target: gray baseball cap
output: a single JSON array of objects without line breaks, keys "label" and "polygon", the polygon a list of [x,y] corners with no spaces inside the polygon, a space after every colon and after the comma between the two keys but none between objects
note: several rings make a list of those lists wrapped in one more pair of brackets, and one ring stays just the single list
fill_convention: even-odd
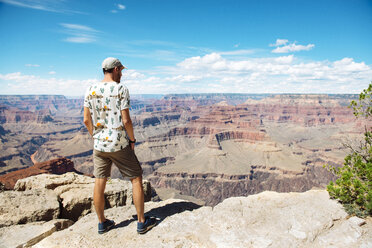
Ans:
[{"label": "gray baseball cap", "polygon": [[122,68],[126,69],[126,67],[122,65],[122,64],[119,59],[111,57],[109,57],[105,59],[102,63],[102,68],[106,70],[112,69],[116,67],[124,67]]}]

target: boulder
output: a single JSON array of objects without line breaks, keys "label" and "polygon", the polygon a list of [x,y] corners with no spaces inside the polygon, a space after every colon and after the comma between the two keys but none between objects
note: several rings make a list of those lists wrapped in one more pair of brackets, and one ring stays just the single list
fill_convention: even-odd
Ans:
[{"label": "boulder", "polygon": [[33,222],[31,223],[0,228],[0,247],[6,247],[10,248],[17,247],[30,247],[56,231],[62,230],[72,225],[74,221],[63,219],[56,219],[46,222],[43,221],[39,222]]},{"label": "boulder", "polygon": [[29,222],[40,221],[46,221],[58,218],[60,212],[60,208],[57,195],[54,191],[50,190],[42,189],[34,189],[22,192],[18,191],[5,191],[0,193],[0,227],[18,224],[24,224]]},{"label": "boulder", "polygon": [[[15,190],[46,189],[53,190],[58,196],[62,205],[60,217],[75,221],[82,216],[94,211],[93,200],[94,179],[87,176],[80,175],[70,172],[62,175],[43,174],[18,180],[15,186]],[[105,196],[106,202],[105,207],[110,208],[116,206],[132,205],[132,186],[130,182],[118,179],[110,179],[107,183],[105,191]],[[151,186],[148,181],[144,181],[143,185],[145,197],[145,201],[151,201]]]},{"label": "boulder", "polygon": [[77,184],[81,185],[94,183],[95,179],[89,177],[69,172],[71,173],[66,173],[62,175],[46,174],[41,174],[36,176],[32,176],[18,180],[14,186],[14,190],[21,191],[32,189],[49,189],[53,190],[60,186],[66,185]]},{"label": "boulder", "polygon": [[370,217],[365,220],[355,217],[349,217],[338,202],[329,198],[328,192],[323,190],[311,190],[303,193],[279,193],[267,191],[246,197],[229,198],[214,207],[200,207],[195,204],[181,200],[171,199],[159,202],[149,202],[145,204],[146,215],[159,218],[159,224],[145,235],[137,235],[136,230],[135,209],[133,205],[112,208],[105,211],[106,217],[112,219],[116,222],[115,227],[104,235],[97,235],[97,220],[93,213],[85,216],[67,229],[54,233],[34,246],[39,248],[46,247],[79,247],[83,244],[87,247],[123,247],[123,243],[128,247],[134,247],[140,245],[144,247],[276,247],[372,247],[372,221]]}]

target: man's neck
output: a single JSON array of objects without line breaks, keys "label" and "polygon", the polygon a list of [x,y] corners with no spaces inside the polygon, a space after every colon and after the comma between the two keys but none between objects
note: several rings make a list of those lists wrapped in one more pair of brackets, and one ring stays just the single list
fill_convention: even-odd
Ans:
[{"label": "man's neck", "polygon": [[105,73],[107,74],[104,74],[104,77],[102,81],[100,82],[114,82],[112,81],[116,82],[115,81],[112,76],[113,75],[109,73]]}]

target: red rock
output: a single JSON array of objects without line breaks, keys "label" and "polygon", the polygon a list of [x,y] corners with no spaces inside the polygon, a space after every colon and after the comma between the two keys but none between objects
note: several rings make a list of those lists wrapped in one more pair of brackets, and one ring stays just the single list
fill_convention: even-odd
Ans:
[{"label": "red rock", "polygon": [[39,163],[27,168],[8,173],[4,175],[0,176],[0,182],[5,185],[5,189],[13,189],[15,184],[16,184],[17,180],[28,177],[44,173],[49,174],[56,174],[60,175],[69,172],[75,172],[81,174],[80,172],[76,171],[74,167],[74,163],[70,160],[66,158],[58,158],[55,159]]}]

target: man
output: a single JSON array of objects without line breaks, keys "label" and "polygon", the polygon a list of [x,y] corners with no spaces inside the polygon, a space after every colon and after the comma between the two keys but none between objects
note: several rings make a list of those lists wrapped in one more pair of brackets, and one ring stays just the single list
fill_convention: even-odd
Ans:
[{"label": "man", "polygon": [[104,76],[103,80],[90,86],[86,92],[84,100],[84,122],[89,132],[93,137],[94,141],[93,158],[95,182],[93,200],[99,222],[98,227],[98,233],[101,234],[106,232],[115,225],[114,221],[105,218],[104,213],[104,205],[105,203],[104,194],[107,178],[110,177],[112,162],[116,165],[124,178],[130,178],[133,189],[133,200],[137,213],[138,220],[137,227],[137,232],[143,234],[152,228],[156,224],[155,219],[144,217],[144,194],[142,184],[142,169],[134,152],[135,140],[132,123],[129,112],[130,104],[129,91],[120,81],[124,67],[118,59],[110,57],[104,60],[102,65]]}]

